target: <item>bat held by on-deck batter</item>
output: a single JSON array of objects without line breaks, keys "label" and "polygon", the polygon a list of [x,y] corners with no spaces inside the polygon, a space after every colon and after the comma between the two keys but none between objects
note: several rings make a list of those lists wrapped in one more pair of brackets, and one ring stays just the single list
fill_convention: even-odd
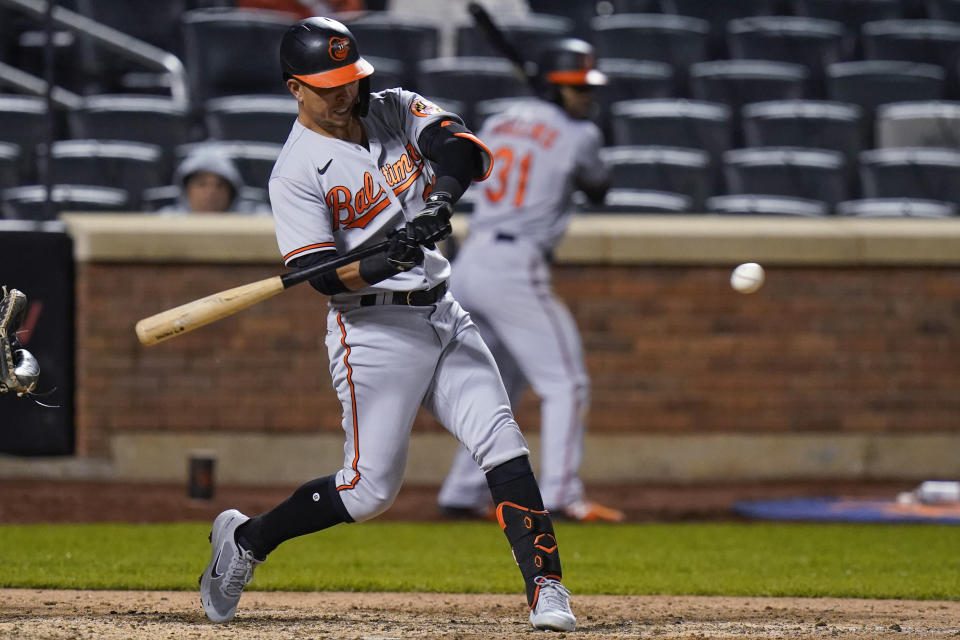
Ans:
[{"label": "bat held by on-deck batter", "polygon": [[469,2],[467,9],[472,16],[477,27],[497,50],[512,63],[515,74],[529,86],[533,86],[533,78],[536,74],[536,64],[523,57],[514,45],[509,42],[503,32],[493,21],[486,9],[476,2]]},{"label": "bat held by on-deck batter", "polygon": [[145,345],[152,345],[187,332],[233,314],[277,294],[294,285],[307,281],[327,272],[385,250],[390,241],[384,241],[304,269],[276,276],[212,294],[140,320],[136,325],[136,331],[139,341]]}]

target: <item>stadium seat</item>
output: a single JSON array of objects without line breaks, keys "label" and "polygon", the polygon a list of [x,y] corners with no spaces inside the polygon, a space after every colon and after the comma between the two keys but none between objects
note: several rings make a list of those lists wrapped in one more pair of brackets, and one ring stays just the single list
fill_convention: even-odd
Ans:
[{"label": "stadium seat", "polygon": [[864,198],[918,198],[960,203],[960,151],[951,149],[929,148],[887,148],[862,151],[860,157],[861,180]]},{"label": "stadium seat", "polygon": [[701,210],[712,190],[713,175],[709,154],[704,150],[656,146],[628,146],[624,147],[607,147],[601,150],[601,156],[611,167],[613,189],[661,190],[685,195],[691,198],[692,210]]},{"label": "stadium seat", "polygon": [[742,142],[741,108],[744,104],[767,100],[800,99],[805,98],[805,86],[810,73],[802,65],[780,62],[753,60],[726,60],[698,63],[690,66],[690,84],[693,97],[702,101],[726,104],[731,110],[731,122],[735,144]]},{"label": "stadium seat", "polygon": [[956,95],[958,87],[957,61],[960,56],[960,24],[946,21],[917,19],[915,20],[884,20],[865,23],[862,28],[862,37],[864,58],[874,60],[898,60],[939,65],[946,71],[947,93]]},{"label": "stadium seat", "polygon": [[662,13],[696,17],[707,20],[711,27],[710,38],[710,59],[724,59],[730,57],[725,36],[726,24],[729,20],[745,17],[773,15],[778,12],[779,0],[737,0],[736,2],[712,0],[659,0]]},{"label": "stadium seat", "polygon": [[135,209],[140,207],[140,195],[145,188],[159,186],[167,181],[167,172],[162,157],[162,151],[158,146],[143,143],[93,140],[64,140],[53,143],[51,155],[51,169],[54,183],[59,184],[90,185],[118,187],[127,191],[130,196],[129,206]]},{"label": "stadium seat", "polygon": [[960,148],[960,102],[932,101],[912,101],[885,104],[878,107],[876,118],[876,147],[935,147]]},{"label": "stadium seat", "polygon": [[734,215],[781,216],[804,217],[821,217],[829,214],[829,208],[826,203],[805,198],[760,194],[717,195],[707,200],[706,208],[710,213]]},{"label": "stadium seat", "polygon": [[727,35],[731,59],[759,59],[793,63],[803,65],[810,75],[808,96],[824,96],[824,68],[828,65],[845,60],[849,53],[844,24],[837,21],[790,16],[760,16],[731,20],[727,25]]},{"label": "stadium seat", "polygon": [[730,109],[726,105],[680,99],[659,99],[620,101],[611,106],[612,124],[616,146],[637,145],[650,145],[673,146],[701,149],[708,151],[712,158],[719,158],[720,153],[730,148]]},{"label": "stadium seat", "polygon": [[[181,17],[188,7],[186,0],[165,0],[161,3],[154,0],[75,0],[77,12],[88,18],[179,56],[183,50],[180,23]],[[169,82],[161,72],[150,71],[143,65],[119,55],[88,38],[79,35],[81,68],[96,78],[97,92],[104,93],[134,91],[138,86],[147,90],[151,88],[168,95],[169,91],[163,84]]]},{"label": "stadium seat", "polygon": [[[588,40],[591,38],[590,20],[597,16],[597,2],[557,2],[557,0],[527,0],[527,4],[531,12],[538,14],[546,14],[564,17],[570,20],[573,26],[573,36]],[[645,0],[651,3],[655,0]]]},{"label": "stadium seat", "polygon": [[[478,101],[474,107],[474,120],[475,130],[479,131],[486,119],[505,110],[516,103],[529,100],[529,97],[521,97],[500,98]],[[445,101],[443,105],[446,109],[450,110],[456,113],[455,106],[449,101]]]},{"label": "stadium seat", "polygon": [[22,172],[21,167],[21,151],[20,146],[12,143],[0,142],[0,189],[16,186],[20,184]]},{"label": "stadium seat", "polygon": [[655,13],[660,12],[660,0],[610,0],[608,3],[608,13]]},{"label": "stadium seat", "polygon": [[610,110],[613,103],[627,100],[661,98],[673,97],[674,87],[674,72],[670,65],[661,62],[606,58],[598,60],[597,67],[608,76],[608,84],[596,88],[595,95],[600,109],[599,123],[608,141],[612,141],[611,118]]},{"label": "stadium seat", "polygon": [[121,94],[115,95],[105,94],[85,97],[82,106],[68,113],[69,127],[73,138],[87,139],[136,141],[159,145],[168,157],[174,147],[188,141],[191,135],[191,123],[187,109],[173,102],[169,97]]},{"label": "stadium seat", "polygon": [[743,109],[744,140],[747,147],[771,147],[780,146],[818,148],[838,151],[844,154],[847,169],[848,185],[851,194],[859,192],[858,155],[862,148],[864,136],[862,129],[862,108],[852,104],[820,101],[769,101],[746,105]]},{"label": "stadium seat", "polygon": [[846,166],[843,154],[835,151],[790,147],[761,147],[729,150],[723,154],[723,165],[728,194],[766,194],[805,198],[825,202],[830,206],[848,198]]},{"label": "stadium seat", "polygon": [[595,18],[591,22],[595,50],[598,59],[614,58],[657,61],[670,64],[674,70],[674,90],[676,95],[687,95],[687,69],[692,64],[710,59],[709,52],[710,23],[704,20],[679,15],[645,14],[614,14]]},{"label": "stadium seat", "polygon": [[46,138],[47,128],[47,105],[44,99],[38,97],[0,94],[0,142],[6,142],[18,145],[21,150],[21,170],[28,176],[33,175],[37,146]]},{"label": "stadium seat", "polygon": [[904,0],[791,0],[790,4],[794,15],[799,16],[832,20],[842,22],[848,31],[846,36],[849,59],[855,60],[863,58],[862,42],[860,37],[862,25],[866,22],[904,18]]},{"label": "stadium seat", "polygon": [[925,5],[926,13],[930,19],[935,19],[956,22],[960,22],[960,0],[925,0]]},{"label": "stadium seat", "polygon": [[286,139],[297,116],[298,110],[296,101],[292,96],[268,95],[247,95],[245,96],[232,96],[210,99],[205,106],[205,118],[208,137],[221,140],[259,141],[283,144]]},{"label": "stadium seat", "polygon": [[859,32],[861,26],[867,22],[881,20],[902,18],[902,0],[791,0],[790,4],[794,14],[800,16],[836,20],[842,22],[855,33]]},{"label": "stadium seat", "polygon": [[[507,16],[497,19],[497,25],[507,41],[530,60],[538,60],[540,49],[551,41],[572,36],[574,29],[573,23],[569,18],[546,14],[529,14],[525,16]],[[503,55],[473,23],[458,26],[455,31],[456,39],[455,51],[457,56],[498,56]]]},{"label": "stadium seat", "polygon": [[288,93],[280,74],[279,43],[285,31],[294,20],[290,14],[257,10],[227,9],[196,9],[185,13],[182,17],[184,44],[184,61],[192,88],[192,99],[200,106],[210,98],[219,96],[263,93]]},{"label": "stadium seat", "polygon": [[[82,94],[89,91],[90,75],[79,71],[77,62],[80,56],[81,48],[78,36],[69,30],[55,30],[52,38],[54,61],[54,75],[57,85],[71,91]],[[47,36],[43,28],[28,30],[11,37],[15,42],[11,56],[6,59],[11,61],[13,66],[30,74],[41,78],[45,77],[45,52],[47,45]]]},{"label": "stadium seat", "polygon": [[365,12],[354,17],[344,17],[343,21],[360,44],[362,55],[398,60],[404,63],[402,87],[423,93],[417,73],[419,62],[437,58],[440,54],[440,29],[438,25],[423,21],[423,16],[411,16],[386,12]]},{"label": "stadium seat", "polygon": [[149,212],[155,212],[160,210],[161,208],[175,204],[181,195],[182,191],[181,187],[177,185],[162,185],[164,186],[152,187],[144,190],[141,195],[142,210]]},{"label": "stadium seat", "polygon": [[579,205],[582,209],[593,213],[610,214],[655,213],[689,213],[693,211],[692,199],[686,195],[658,190],[624,189],[612,189],[607,192],[603,205],[594,205],[580,200]]},{"label": "stadium seat", "polygon": [[957,216],[958,210],[957,205],[953,203],[913,198],[879,198],[875,199],[863,199],[840,202],[836,207],[837,216],[854,217],[881,218],[947,218]]},{"label": "stadium seat", "polygon": [[855,104],[862,108],[864,139],[864,148],[872,147],[875,110],[880,104],[902,101],[906,95],[915,100],[936,100],[943,97],[945,88],[945,72],[940,66],[890,60],[892,61],[855,61],[831,64],[827,69],[827,97],[831,100]]},{"label": "stadium seat", "polygon": [[374,72],[370,77],[371,91],[376,92],[391,88],[400,87],[408,89],[405,64],[401,61],[395,59],[371,56],[364,55],[364,58],[374,66]]},{"label": "stadium seat", "polygon": [[184,159],[199,146],[216,148],[234,162],[245,184],[249,187],[261,189],[266,189],[273,166],[282,148],[282,143],[231,141],[214,142],[210,141],[203,141],[178,146],[175,151],[177,162]]},{"label": "stadium seat", "polygon": [[526,83],[515,75],[511,64],[502,58],[484,57],[448,57],[422,61],[418,68],[419,88],[422,95],[440,100],[448,98],[464,103],[465,110],[461,115],[469,127],[475,121],[474,108],[477,102],[488,99],[529,95],[530,90]]},{"label": "stadium seat", "polygon": [[42,185],[30,185],[5,189],[2,193],[3,216],[10,219],[37,220],[53,220],[62,212],[76,211],[93,212],[108,212],[125,211],[129,209],[129,195],[125,190],[109,187],[57,184],[53,188],[54,211],[52,216],[48,215],[46,208],[46,188]]}]

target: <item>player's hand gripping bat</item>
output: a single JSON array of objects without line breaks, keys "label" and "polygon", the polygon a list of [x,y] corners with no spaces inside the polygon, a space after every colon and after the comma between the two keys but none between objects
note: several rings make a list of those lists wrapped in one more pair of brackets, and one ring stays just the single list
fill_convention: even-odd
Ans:
[{"label": "player's hand gripping bat", "polygon": [[529,86],[533,87],[533,80],[536,75],[536,65],[532,61],[525,59],[507,39],[503,33],[493,21],[486,9],[476,2],[469,2],[468,10],[472,16],[477,27],[500,54],[507,58],[513,65],[514,73]]},{"label": "player's hand gripping bat", "polygon": [[136,325],[136,334],[143,345],[152,345],[187,332],[233,314],[275,295],[293,286],[366,257],[386,250],[391,242],[385,241],[301,270],[250,283],[213,294],[140,320]]}]

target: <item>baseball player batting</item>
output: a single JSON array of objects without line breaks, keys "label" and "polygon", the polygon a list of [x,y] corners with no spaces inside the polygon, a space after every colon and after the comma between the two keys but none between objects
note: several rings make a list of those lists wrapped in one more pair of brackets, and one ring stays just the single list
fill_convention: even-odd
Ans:
[{"label": "baseball player batting", "polygon": [[469,316],[447,290],[450,265],[434,244],[450,235],[452,207],[473,180],[484,180],[492,170],[492,155],[457,117],[412,92],[397,88],[370,94],[369,77],[374,71],[347,27],[332,19],[316,17],[297,22],[285,33],[279,48],[286,85],[298,103],[298,116],[272,172],[269,189],[279,247],[286,265],[301,269],[388,239],[388,248],[310,280],[315,289],[330,297],[326,341],[333,384],[343,408],[342,425],[346,437],[343,466],[331,475],[308,481],[274,509],[251,518],[232,508],[216,516],[211,533],[211,560],[199,580],[203,606],[209,619],[223,623],[233,618],[242,592],[259,564],[283,541],[342,523],[367,521],[388,509],[398,492],[403,478],[412,423],[420,406],[428,408],[461,443],[483,471],[498,517],[525,582],[530,621],[536,629],[573,630],[576,620],[570,609],[550,514],[546,511],[528,457],[528,449],[516,423],[494,360]]},{"label": "baseball player batting", "polygon": [[[589,387],[580,338],[571,314],[552,291],[549,266],[551,253],[569,225],[571,194],[579,188],[593,201],[602,202],[609,183],[609,170],[599,156],[603,136],[597,126],[587,119],[593,107],[592,88],[606,82],[604,74],[594,68],[593,47],[580,39],[563,39],[543,50],[534,83],[542,99],[527,100],[485,121],[480,136],[493,151],[495,166],[491,179],[481,186],[470,224],[469,235],[453,266],[452,291],[470,313],[495,357],[512,402],[517,400],[527,380],[541,400],[541,453],[540,480],[545,505],[549,511],[578,521],[623,521],[624,513],[585,499],[583,484],[579,478]],[[468,450],[459,450],[437,499],[443,512],[456,518],[483,515],[489,504],[483,474]]]}]

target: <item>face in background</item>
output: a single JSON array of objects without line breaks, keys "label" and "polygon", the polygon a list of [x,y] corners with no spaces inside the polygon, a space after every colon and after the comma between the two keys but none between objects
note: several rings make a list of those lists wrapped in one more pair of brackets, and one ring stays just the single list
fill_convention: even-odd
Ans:
[{"label": "face in background", "polygon": [[324,135],[341,138],[349,125],[353,116],[353,110],[359,94],[359,80],[338,87],[322,88],[307,85],[295,79],[291,79],[286,82],[289,89],[299,104],[299,117],[301,124]]},{"label": "face in background", "polygon": [[564,108],[571,117],[575,119],[587,119],[592,115],[594,107],[594,87],[587,85],[560,85],[559,89]]},{"label": "face in background", "polygon": [[205,171],[197,171],[189,176],[186,181],[186,199],[192,212],[226,212],[234,197],[234,189],[227,180],[217,174]]}]

